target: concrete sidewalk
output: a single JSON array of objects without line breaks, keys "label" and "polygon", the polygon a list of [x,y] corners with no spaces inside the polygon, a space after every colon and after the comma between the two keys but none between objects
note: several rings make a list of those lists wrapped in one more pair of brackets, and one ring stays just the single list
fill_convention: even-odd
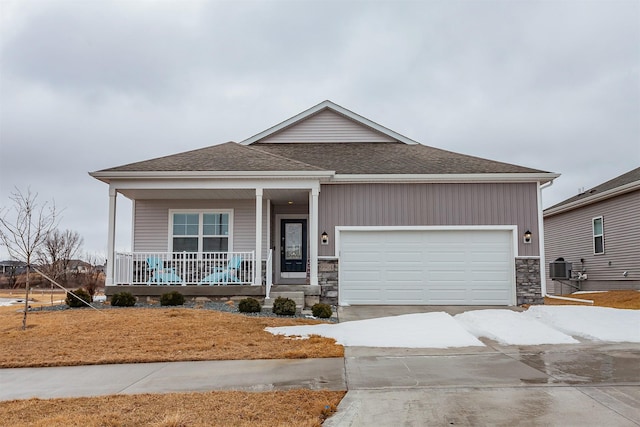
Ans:
[{"label": "concrete sidewalk", "polygon": [[254,360],[174,362],[60,367],[0,369],[0,401],[35,397],[44,398],[78,397],[120,394],[189,392],[221,390],[270,391],[304,388],[311,389],[346,390],[344,358],[326,358],[322,359]]}]

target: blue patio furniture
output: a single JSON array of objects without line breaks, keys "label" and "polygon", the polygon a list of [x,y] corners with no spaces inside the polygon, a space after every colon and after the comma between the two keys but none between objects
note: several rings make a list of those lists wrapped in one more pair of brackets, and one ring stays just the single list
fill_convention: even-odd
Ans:
[{"label": "blue patio furniture", "polygon": [[242,262],[242,257],[235,254],[228,262],[225,268],[218,267],[214,267],[213,272],[201,280],[197,285],[204,285],[206,284],[211,285],[233,283],[238,283],[241,281],[237,276],[239,270]]},{"label": "blue patio furniture", "polygon": [[162,259],[155,257],[151,257],[147,259],[147,262],[151,276],[147,284],[174,284],[176,283],[181,284],[183,281],[181,277],[177,275],[174,268],[168,268],[164,267],[164,262]]}]

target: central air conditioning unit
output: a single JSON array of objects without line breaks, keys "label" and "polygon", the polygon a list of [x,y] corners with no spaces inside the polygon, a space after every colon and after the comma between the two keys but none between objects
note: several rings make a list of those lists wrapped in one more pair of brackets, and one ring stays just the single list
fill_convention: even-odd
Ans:
[{"label": "central air conditioning unit", "polygon": [[567,280],[571,279],[572,267],[570,262],[566,262],[563,258],[560,258],[555,261],[549,264],[549,275],[551,279],[556,280]]}]

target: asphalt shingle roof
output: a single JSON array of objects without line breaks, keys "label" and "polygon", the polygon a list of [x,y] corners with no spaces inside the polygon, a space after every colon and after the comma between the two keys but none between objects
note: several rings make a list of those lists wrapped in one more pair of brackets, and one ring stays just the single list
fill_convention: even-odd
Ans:
[{"label": "asphalt shingle roof", "polygon": [[588,190],[582,193],[567,199],[544,210],[545,211],[575,202],[595,195],[610,190],[635,182],[640,181],[640,167],[639,167],[614,178]]},{"label": "asphalt shingle roof", "polygon": [[465,174],[488,173],[539,173],[544,172],[538,170],[461,154],[419,144],[411,145],[399,143],[317,143],[277,144],[257,143],[251,146],[263,151],[297,160],[302,162],[334,171],[338,174]]},{"label": "asphalt shingle roof", "polygon": [[165,172],[188,171],[323,171],[321,168],[283,157],[277,154],[259,150],[233,142],[222,144],[153,159],[102,170],[101,172],[151,172],[156,171]]},{"label": "asphalt shingle roof", "polygon": [[149,172],[210,171],[334,171],[338,174],[472,174],[495,173],[546,173],[543,171],[452,152],[418,144],[388,143],[257,143],[247,146],[232,142],[102,170],[101,172]]}]

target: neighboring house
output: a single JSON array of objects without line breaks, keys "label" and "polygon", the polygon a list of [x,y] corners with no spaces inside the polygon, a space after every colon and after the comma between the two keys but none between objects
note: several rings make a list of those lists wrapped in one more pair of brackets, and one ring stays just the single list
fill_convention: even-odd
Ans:
[{"label": "neighboring house", "polygon": [[556,280],[549,288],[550,293],[567,293],[576,290],[640,289],[640,167],[548,208],[544,211],[545,249],[547,262],[563,258],[571,270],[568,280]]},{"label": "neighboring house", "polygon": [[[90,175],[109,184],[109,229],[106,293],[127,289],[139,295],[158,295],[167,288],[156,284],[182,284],[181,292],[191,295],[266,295],[274,283],[275,290],[304,291],[307,303],[319,300],[330,304],[507,305],[541,302],[545,289],[541,242],[542,225],[541,186],[557,178],[557,174],[450,152],[420,144],[329,101],[325,101],[242,142],[232,142],[94,172]],[[114,252],[116,201],[118,193],[133,201],[133,253]]]},{"label": "neighboring house", "polygon": [[93,267],[91,264],[81,260],[76,259],[72,259],[68,261],[67,267],[67,271],[71,273],[86,273],[90,271]]},{"label": "neighboring house", "polygon": [[26,263],[20,261],[8,260],[0,261],[0,274],[7,275],[11,275],[24,274],[26,271]]}]

